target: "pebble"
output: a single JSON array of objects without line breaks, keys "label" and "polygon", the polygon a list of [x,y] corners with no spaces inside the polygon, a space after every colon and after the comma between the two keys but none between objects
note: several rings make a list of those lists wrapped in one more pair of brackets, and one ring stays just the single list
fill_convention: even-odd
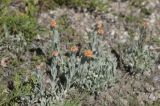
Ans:
[{"label": "pebble", "polygon": [[153,77],[153,81],[156,82],[160,82],[160,75],[157,75]]},{"label": "pebble", "polygon": [[157,100],[156,99],[155,95],[152,93],[149,95],[149,99],[153,101]]},{"label": "pebble", "polygon": [[154,91],[154,87],[148,83],[145,83],[144,88],[145,86],[145,89],[149,92],[153,92]]},{"label": "pebble", "polygon": [[127,106],[129,105],[127,100],[126,99],[122,99],[121,97],[120,101],[124,104],[122,105]]},{"label": "pebble", "polygon": [[158,70],[160,70],[160,63],[158,66]]}]

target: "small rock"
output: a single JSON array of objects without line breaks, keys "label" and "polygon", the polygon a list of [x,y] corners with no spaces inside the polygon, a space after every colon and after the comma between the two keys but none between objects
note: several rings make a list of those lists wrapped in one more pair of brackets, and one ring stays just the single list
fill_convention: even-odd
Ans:
[{"label": "small rock", "polygon": [[160,75],[157,75],[153,77],[153,82],[160,82]]},{"label": "small rock", "polygon": [[139,40],[139,36],[135,36],[134,39],[134,40],[138,41],[136,40]]},{"label": "small rock", "polygon": [[122,99],[122,97],[120,100],[123,104],[123,106],[128,106],[129,105],[127,100],[126,99]]},{"label": "small rock", "polygon": [[160,70],[160,63],[158,66],[158,70]]},{"label": "small rock", "polygon": [[114,100],[112,96],[108,94],[106,94],[105,99],[106,100],[110,101],[108,102],[113,102]]},{"label": "small rock", "polygon": [[160,99],[160,92],[159,91],[155,91],[154,93],[156,98],[159,99]]},{"label": "small rock", "polygon": [[151,71],[149,69],[148,71],[144,71],[143,75],[144,74],[146,76],[150,76],[151,75]]},{"label": "small rock", "polygon": [[92,32],[92,29],[90,28],[86,28],[87,33],[88,32]]},{"label": "small rock", "polygon": [[154,76],[152,80],[154,85],[156,88],[156,89],[160,89],[160,75],[155,75],[157,76]]},{"label": "small rock", "polygon": [[149,99],[153,101],[157,100],[156,99],[155,95],[152,93],[149,95]]},{"label": "small rock", "polygon": [[153,92],[154,91],[154,87],[147,83],[145,83],[144,88],[149,92]]},{"label": "small rock", "polygon": [[132,87],[135,89],[140,89],[141,87],[141,83],[138,81],[136,81],[133,85]]},{"label": "small rock", "polygon": [[148,94],[144,93],[142,93],[138,95],[137,98],[139,101],[139,102],[142,101],[148,101]]}]

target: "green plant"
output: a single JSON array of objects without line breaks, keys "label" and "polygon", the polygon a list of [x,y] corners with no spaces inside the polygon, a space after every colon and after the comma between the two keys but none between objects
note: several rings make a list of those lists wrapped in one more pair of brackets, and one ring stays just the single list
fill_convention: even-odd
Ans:
[{"label": "green plant", "polygon": [[67,101],[62,105],[65,106],[79,106],[79,101]]},{"label": "green plant", "polygon": [[[53,8],[54,6],[58,7],[56,6],[62,6],[73,7],[78,8],[76,7],[81,8],[88,8],[90,10],[96,10],[103,11],[107,11],[107,2],[103,0],[53,0],[55,1],[49,0],[45,0],[47,1],[42,1],[41,0],[42,4],[46,5],[46,7]],[[52,5],[49,4],[53,3],[52,4]]]},{"label": "green plant", "polygon": [[5,31],[4,33],[5,30],[3,26],[7,27],[8,29],[8,33],[12,35],[12,34],[16,34],[20,33],[24,34],[21,36],[24,36],[25,40],[30,41],[32,40],[37,33],[38,32],[37,28],[38,26],[36,20],[37,7],[34,5],[33,1],[34,0],[30,1],[25,0],[24,2],[23,0],[24,4],[28,4],[28,7],[25,8],[27,8],[26,13],[23,13],[18,10],[18,9],[14,11],[13,9],[13,11],[9,8],[10,6],[11,1],[3,2],[2,6],[1,4],[2,11],[0,11],[0,12],[2,15],[0,17],[0,27],[1,25],[0,31],[2,32],[1,35],[4,35]]},{"label": "green plant", "polygon": [[138,36],[140,36],[139,40],[135,41],[136,40],[132,41],[131,42],[125,49],[120,48],[123,50],[122,59],[123,57],[124,66],[129,69],[125,69],[130,72],[135,74],[136,73],[143,73],[143,72],[152,68],[155,62],[156,58],[157,55],[151,51],[147,45],[145,40],[147,36],[146,37],[145,30],[146,29],[141,29],[141,34]]},{"label": "green plant", "polygon": [[0,46],[5,47],[7,46],[5,45],[9,45],[8,51],[9,50],[16,54],[20,53],[24,53],[25,49],[27,45],[27,41],[25,39],[23,35],[23,33],[18,32],[20,33],[13,35],[15,36],[11,36],[9,33],[9,30],[7,26],[5,25],[3,26],[4,30],[4,34],[5,33],[3,37],[1,37],[0,42]]},{"label": "green plant", "polygon": [[[111,53],[110,48],[105,43],[103,40],[103,36],[102,38],[98,35],[95,33],[94,33],[90,35],[90,42],[89,44],[91,48],[94,53],[94,57],[90,59],[91,58],[83,57],[82,56],[80,63],[78,63],[78,65],[79,67],[74,69],[74,67],[73,68],[73,73],[77,68],[77,76],[75,73],[75,78],[76,84],[79,84],[79,88],[80,87],[83,89],[88,89],[88,90],[93,92],[99,89],[104,88],[104,86],[113,85],[116,77],[116,68],[117,64],[116,59]],[[72,62],[71,60],[71,66],[74,66],[73,64],[77,63],[74,61]],[[70,68],[69,70],[71,70]]]},{"label": "green plant", "polygon": [[106,87],[111,85],[115,83],[117,77],[116,74],[116,69],[117,65],[116,58],[112,55],[110,50],[108,46],[104,43],[103,38],[95,33],[89,35],[90,39],[89,43],[91,51],[93,51],[93,54],[89,54],[92,56],[87,57],[87,55],[83,55],[83,51],[78,51],[76,52],[80,52],[79,56],[75,55],[78,53],[70,51],[69,50],[69,55],[65,57],[65,52],[61,50],[61,45],[59,33],[58,33],[57,29],[53,29],[53,38],[52,49],[58,53],[58,54],[53,55],[52,60],[50,74],[48,74],[44,71],[38,69],[35,73],[36,79],[34,82],[34,86],[32,92],[34,92],[30,95],[30,99],[28,99],[28,96],[24,96],[24,100],[29,104],[31,105],[35,104],[43,106],[46,105],[55,105],[60,102],[64,103],[66,101],[64,101],[67,95],[68,97],[68,93],[71,89],[77,89],[84,90],[90,92],[95,92]]},{"label": "green plant", "polygon": [[[20,71],[16,73],[13,77],[13,81],[9,81],[8,80],[8,85],[7,87],[11,89],[5,90],[7,91],[6,95],[8,96],[4,97],[2,98],[5,98],[1,101],[0,105],[3,106],[8,106],[12,105],[13,106],[17,106],[19,104],[23,105],[27,104],[26,100],[27,96],[29,100],[29,97],[32,93],[33,81],[35,81],[31,79],[33,79],[33,76],[31,76],[25,71],[27,70],[20,70]],[[6,87],[4,88],[7,89]],[[12,82],[12,84],[10,83]]]}]

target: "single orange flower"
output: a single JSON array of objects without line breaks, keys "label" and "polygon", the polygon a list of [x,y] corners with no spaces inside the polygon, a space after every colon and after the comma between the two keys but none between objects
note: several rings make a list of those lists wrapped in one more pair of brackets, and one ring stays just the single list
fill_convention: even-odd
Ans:
[{"label": "single orange flower", "polygon": [[93,57],[93,52],[91,50],[88,50],[84,51],[84,56],[89,57],[89,58]]},{"label": "single orange flower", "polygon": [[57,24],[56,21],[57,20],[52,19],[50,24],[51,28],[55,28]]},{"label": "single orange flower", "polygon": [[144,28],[147,28],[149,25],[148,21],[146,20],[144,20],[143,24]]},{"label": "single orange flower", "polygon": [[56,57],[57,56],[59,55],[58,51],[52,51],[52,56]]},{"label": "single orange flower", "polygon": [[98,34],[103,35],[105,33],[104,29],[104,25],[102,24],[100,24],[96,27],[98,27]]},{"label": "single orange flower", "polygon": [[71,47],[70,51],[71,49],[71,52],[76,53],[78,51],[78,47],[76,46],[72,46],[74,47]]},{"label": "single orange flower", "polygon": [[105,34],[104,33],[104,29],[98,29],[98,33],[101,35]]}]

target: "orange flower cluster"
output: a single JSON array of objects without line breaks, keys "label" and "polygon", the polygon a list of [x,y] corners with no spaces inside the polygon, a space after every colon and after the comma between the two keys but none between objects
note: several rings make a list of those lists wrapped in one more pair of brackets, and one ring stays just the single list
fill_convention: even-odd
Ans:
[{"label": "orange flower cluster", "polygon": [[105,33],[104,29],[104,25],[102,23],[98,25],[98,34],[103,35]]},{"label": "orange flower cluster", "polygon": [[70,51],[71,49],[71,52],[76,53],[78,51],[78,47],[76,46],[72,46],[74,47],[71,47]]},{"label": "orange flower cluster", "polygon": [[144,28],[146,28],[150,25],[148,25],[148,21],[146,20],[144,20],[143,25]]},{"label": "orange flower cluster", "polygon": [[93,57],[93,51],[89,50],[85,50],[87,51],[84,51],[84,56],[91,58]]},{"label": "orange flower cluster", "polygon": [[59,55],[58,51],[52,51],[52,56],[56,57],[57,56]]},{"label": "orange flower cluster", "polygon": [[52,19],[50,24],[51,28],[55,28],[57,24],[56,21],[57,20]]}]

